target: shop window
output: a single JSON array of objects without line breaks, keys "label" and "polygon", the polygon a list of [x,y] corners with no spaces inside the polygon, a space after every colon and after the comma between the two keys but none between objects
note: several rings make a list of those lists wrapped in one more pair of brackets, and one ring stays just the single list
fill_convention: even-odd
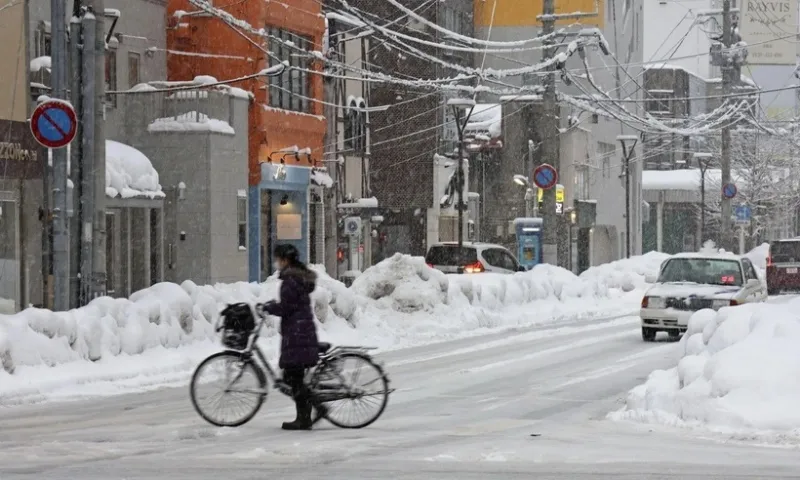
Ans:
[{"label": "shop window", "polygon": [[272,54],[269,58],[269,66],[274,66],[282,62],[288,62],[288,69],[281,75],[269,78],[269,103],[271,107],[300,112],[310,112],[309,89],[309,76],[310,62],[307,52],[315,49],[311,38],[268,26],[267,31],[272,38],[269,39],[269,50]]}]

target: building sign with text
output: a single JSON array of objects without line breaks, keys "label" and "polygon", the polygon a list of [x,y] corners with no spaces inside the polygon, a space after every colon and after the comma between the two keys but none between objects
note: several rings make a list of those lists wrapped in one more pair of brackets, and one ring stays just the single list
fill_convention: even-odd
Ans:
[{"label": "building sign with text", "polygon": [[45,151],[35,140],[26,122],[21,122],[5,120],[0,120],[0,176],[7,179],[40,178],[43,168],[43,155]]},{"label": "building sign with text", "polygon": [[743,0],[741,7],[740,18],[741,24],[739,29],[743,40],[748,46],[747,63],[754,65],[796,65],[796,40],[798,9],[797,0]]}]

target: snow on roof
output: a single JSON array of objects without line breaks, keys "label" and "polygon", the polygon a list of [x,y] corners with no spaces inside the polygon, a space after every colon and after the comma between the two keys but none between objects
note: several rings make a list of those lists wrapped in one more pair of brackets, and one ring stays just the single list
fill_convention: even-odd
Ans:
[{"label": "snow on roof", "polygon": [[147,128],[148,132],[208,132],[224,134],[235,135],[234,129],[226,121],[210,118],[204,114],[194,111],[171,117],[159,118],[150,123]]},{"label": "snow on roof", "polygon": [[[679,170],[644,170],[642,173],[642,189],[646,191],[661,190],[680,190],[695,191],[700,189],[701,185],[701,171],[698,169],[683,169]],[[721,170],[717,169],[708,169],[706,172],[706,187],[719,185],[721,181]],[[731,172],[732,180],[740,190],[744,185],[744,179],[734,171]]]},{"label": "snow on roof", "polygon": [[346,203],[342,203],[338,205],[338,209],[349,209],[372,208],[378,208],[379,204],[377,198],[373,197],[363,198],[359,199],[354,202]]},{"label": "snow on roof", "polygon": [[468,122],[465,127],[465,132],[475,133],[480,132],[488,132],[491,137],[495,138],[501,136],[502,130],[502,104],[478,104],[473,109]]},{"label": "snow on roof", "polygon": [[41,56],[34,59],[30,61],[30,72],[34,73],[38,72],[43,69],[51,70],[51,56]]},{"label": "snow on roof", "polygon": [[116,197],[127,198],[139,197],[158,198],[163,198],[165,195],[159,183],[159,177],[150,160],[140,151],[128,145],[111,140],[106,140],[106,195],[112,198]]},{"label": "snow on roof", "polygon": [[650,63],[652,64],[647,64],[642,67],[645,70],[653,69],[672,70],[681,70],[691,75],[704,80],[706,79],[696,73],[686,68],[679,65],[672,64],[666,63]]}]

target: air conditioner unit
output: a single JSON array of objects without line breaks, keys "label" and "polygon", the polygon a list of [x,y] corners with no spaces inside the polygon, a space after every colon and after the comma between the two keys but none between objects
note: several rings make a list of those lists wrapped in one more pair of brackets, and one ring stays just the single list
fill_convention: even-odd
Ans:
[{"label": "air conditioner unit", "polygon": [[356,236],[360,235],[362,222],[360,217],[353,216],[345,218],[344,225],[344,231],[345,235],[352,236]]}]

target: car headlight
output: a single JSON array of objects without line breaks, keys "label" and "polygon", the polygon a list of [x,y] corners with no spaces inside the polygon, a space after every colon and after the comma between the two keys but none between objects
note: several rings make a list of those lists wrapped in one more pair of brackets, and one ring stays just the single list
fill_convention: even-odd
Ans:
[{"label": "car headlight", "polygon": [[658,309],[662,309],[666,307],[666,302],[665,298],[659,297],[655,297],[651,296],[647,298],[647,308]]},{"label": "car headlight", "polygon": [[712,308],[716,310],[725,307],[730,306],[735,304],[730,300],[724,300],[718,299],[720,300],[713,300],[712,303]]}]

